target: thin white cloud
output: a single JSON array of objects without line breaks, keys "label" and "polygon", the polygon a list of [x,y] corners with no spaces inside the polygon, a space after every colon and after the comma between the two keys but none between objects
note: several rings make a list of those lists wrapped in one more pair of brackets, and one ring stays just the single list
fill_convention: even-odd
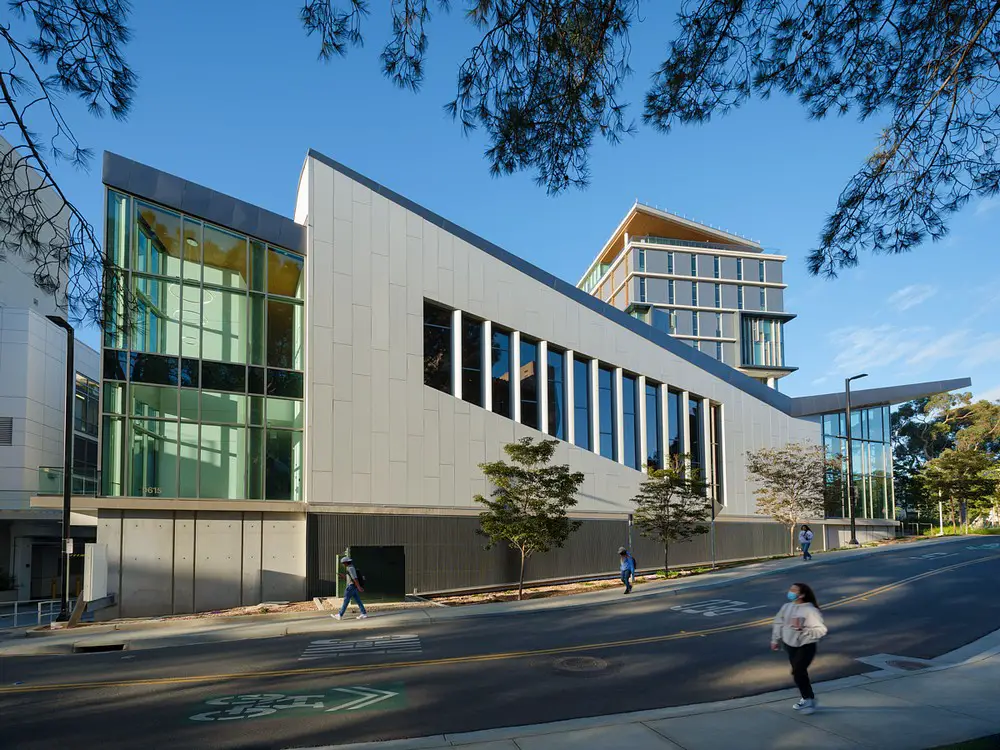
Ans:
[{"label": "thin white cloud", "polygon": [[930,339],[933,332],[928,328],[907,328],[884,324],[876,327],[861,326],[839,329],[830,333],[829,337],[833,350],[838,352],[834,358],[834,369],[839,373],[867,371],[888,366],[903,361]]},{"label": "thin white cloud", "polygon": [[933,286],[924,284],[908,285],[898,290],[887,298],[887,303],[899,312],[903,312],[919,305],[931,298],[937,293],[938,289]]},{"label": "thin white cloud", "polygon": [[974,390],[973,393],[975,400],[1000,401],[1000,382],[993,387],[983,391]]},{"label": "thin white cloud", "polygon": [[1000,207],[1000,197],[990,197],[982,200],[978,203],[974,212],[976,216],[984,215],[989,213]]}]

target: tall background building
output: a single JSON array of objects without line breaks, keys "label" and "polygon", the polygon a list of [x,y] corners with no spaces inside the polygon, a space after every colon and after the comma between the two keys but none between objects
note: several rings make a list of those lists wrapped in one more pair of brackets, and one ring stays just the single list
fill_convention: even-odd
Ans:
[{"label": "tall background building", "polygon": [[776,389],[778,380],[796,370],[784,361],[785,323],[796,317],[784,311],[783,256],[768,253],[755,241],[636,202],[581,279],[578,287],[706,354]]}]

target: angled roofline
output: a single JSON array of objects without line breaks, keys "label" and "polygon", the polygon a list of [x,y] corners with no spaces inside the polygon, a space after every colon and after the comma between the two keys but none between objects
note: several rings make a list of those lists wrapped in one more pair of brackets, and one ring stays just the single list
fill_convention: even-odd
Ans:
[{"label": "angled roofline", "polygon": [[[937,394],[971,387],[971,378],[943,380],[851,391],[851,409],[897,404]],[[843,391],[811,396],[792,398],[791,417],[802,417],[842,411],[846,409],[846,395]]]},{"label": "angled roofline", "polygon": [[611,305],[517,256],[335,160],[311,148],[306,155],[354,180],[437,226],[588,309],[595,312],[621,327],[637,335],[755,398],[787,414],[791,414],[792,399],[706,354],[700,352],[666,333],[636,319]]},{"label": "angled roofline", "polygon": [[306,229],[289,218],[250,203],[105,150],[103,160],[103,183],[108,186],[213,223],[220,225],[302,254],[306,253]]}]

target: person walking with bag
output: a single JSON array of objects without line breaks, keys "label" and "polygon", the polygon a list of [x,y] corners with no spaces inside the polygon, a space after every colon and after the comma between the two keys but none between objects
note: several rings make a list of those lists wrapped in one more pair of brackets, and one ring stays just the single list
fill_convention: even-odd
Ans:
[{"label": "person walking with bag", "polygon": [[809,550],[814,537],[813,533],[809,526],[804,524],[801,528],[799,535],[799,542],[803,555],[803,560],[808,561],[812,559],[812,556]]},{"label": "person walking with bag", "polygon": [[808,673],[808,668],[816,655],[817,644],[828,632],[813,590],[805,583],[795,583],[789,589],[787,596],[788,602],[781,607],[774,620],[772,629],[771,648],[776,651],[784,647],[788,655],[792,676],[801,696],[800,700],[794,704],[793,708],[803,714],[813,714],[817,704]]},{"label": "person walking with bag", "polygon": [[635,560],[625,547],[619,547],[620,565],[620,575],[622,583],[625,585],[625,594],[630,594],[635,580]]},{"label": "person walking with bag", "polygon": [[345,567],[345,572],[344,576],[347,581],[347,585],[343,602],[341,609],[339,613],[330,616],[337,620],[342,619],[352,599],[356,602],[360,610],[360,614],[357,619],[367,619],[368,616],[364,605],[360,596],[364,591],[364,578],[358,573],[351,557],[345,557],[340,561]]}]

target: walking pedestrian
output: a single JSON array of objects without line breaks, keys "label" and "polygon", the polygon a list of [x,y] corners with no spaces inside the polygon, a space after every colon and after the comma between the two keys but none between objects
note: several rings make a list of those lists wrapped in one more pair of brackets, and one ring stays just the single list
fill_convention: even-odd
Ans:
[{"label": "walking pedestrian", "polygon": [[810,547],[814,537],[814,534],[808,525],[803,524],[799,533],[799,542],[803,555],[803,560],[808,561],[812,559],[812,556],[810,552]]},{"label": "walking pedestrian", "polygon": [[356,602],[360,610],[360,614],[357,619],[367,619],[368,616],[364,605],[360,596],[364,591],[364,577],[359,574],[351,557],[343,557],[341,562],[345,569],[343,576],[347,582],[344,599],[340,612],[331,616],[338,621],[342,619],[352,599]]},{"label": "walking pedestrian", "polygon": [[620,572],[621,570],[621,580],[625,587],[624,595],[631,592],[635,579],[635,560],[625,547],[619,547],[619,553],[621,562]]},{"label": "walking pedestrian", "polygon": [[801,696],[800,700],[794,704],[793,708],[803,714],[813,714],[817,704],[808,673],[808,668],[816,654],[817,644],[828,632],[813,590],[805,583],[795,583],[789,589],[787,596],[788,602],[781,607],[774,620],[772,629],[771,648],[776,651],[784,647],[788,655],[792,676]]}]

